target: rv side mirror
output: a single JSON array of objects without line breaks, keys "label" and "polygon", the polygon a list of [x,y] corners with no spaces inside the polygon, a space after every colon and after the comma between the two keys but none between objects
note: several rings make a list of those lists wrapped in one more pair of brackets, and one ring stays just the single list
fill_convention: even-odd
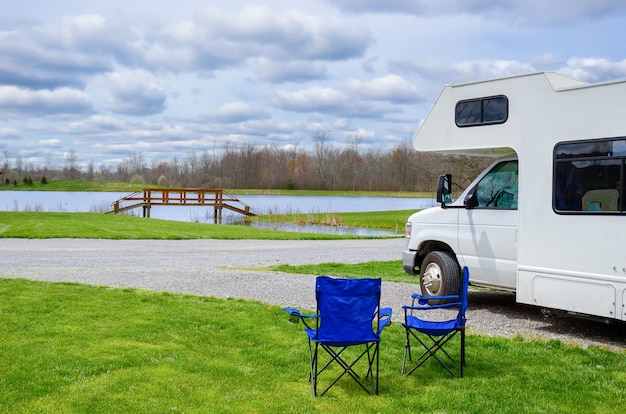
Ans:
[{"label": "rv side mirror", "polygon": [[442,209],[447,203],[451,203],[451,189],[452,179],[450,174],[441,174],[439,178],[437,190],[437,202],[441,203]]},{"label": "rv side mirror", "polygon": [[478,202],[476,194],[476,188],[474,187],[468,194],[465,199],[465,207],[466,209],[470,209],[478,207]]}]

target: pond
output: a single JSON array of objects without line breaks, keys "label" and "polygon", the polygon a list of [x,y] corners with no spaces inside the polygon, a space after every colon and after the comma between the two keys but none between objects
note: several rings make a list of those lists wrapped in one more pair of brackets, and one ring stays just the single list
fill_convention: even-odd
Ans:
[{"label": "pond", "polygon": [[[394,210],[414,210],[435,206],[435,200],[424,198],[407,198],[355,196],[300,196],[278,195],[233,195],[250,207],[251,211],[258,215],[271,214],[292,214],[381,211]],[[23,191],[0,191],[0,211],[79,212],[101,212],[110,211],[114,202],[120,198],[128,195],[128,192],[55,192]],[[213,207],[171,206],[152,206],[150,214],[152,218],[190,222],[213,223]],[[271,223],[246,223],[246,225],[290,231],[301,231],[321,233],[369,235],[389,235],[395,232],[360,229],[352,229],[340,226],[294,225]],[[243,224],[242,216],[224,209],[222,222],[226,224]],[[134,215],[141,215],[141,209],[136,209]]]}]

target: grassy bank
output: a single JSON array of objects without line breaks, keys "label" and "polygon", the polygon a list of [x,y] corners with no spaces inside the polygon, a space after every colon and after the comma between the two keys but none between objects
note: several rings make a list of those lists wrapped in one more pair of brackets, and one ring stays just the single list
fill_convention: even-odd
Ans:
[{"label": "grassy bank", "polygon": [[104,181],[90,180],[49,180],[46,185],[39,182],[33,182],[32,185],[21,183],[5,185],[0,185],[0,191],[63,191],[72,192],[76,191],[95,192],[132,192],[139,191],[145,187],[160,187],[138,183]]},{"label": "grassy bank", "polygon": [[286,273],[320,275],[332,275],[349,278],[372,277],[376,275],[384,275],[384,281],[412,283],[417,283],[420,277],[410,276],[404,271],[401,259],[393,261],[372,261],[364,263],[353,264],[333,263],[310,264],[304,265],[294,265],[284,264],[270,267],[269,269]]},{"label": "grassy bank", "polygon": [[282,214],[265,215],[248,218],[248,220],[254,221],[273,223],[312,224],[377,229],[392,230],[402,235],[407,218],[417,210],[398,210],[396,211],[362,212],[332,213]]},{"label": "grassy bank", "polygon": [[0,212],[0,238],[87,238],[110,239],[255,239],[282,240],[314,240],[359,238],[355,236],[330,235],[310,233],[300,233],[261,229],[240,225],[207,224],[143,218],[132,216],[95,213],[51,213],[29,212]]},{"label": "grassy bank", "polygon": [[482,337],[470,334],[467,339],[467,363],[464,379],[452,378],[433,362],[406,378],[400,375],[404,338],[402,327],[396,323],[384,332],[380,360],[380,396],[369,397],[348,378],[344,378],[325,397],[313,398],[309,381],[306,341],[301,324],[292,325],[281,308],[253,302],[59,283],[47,283],[0,279],[0,330],[2,337],[0,344],[0,412],[13,413],[53,412],[74,413],[121,413],[136,412],[295,413],[314,412],[335,413],[464,412],[468,413],[619,412],[626,397],[626,360],[622,354],[594,348],[586,349],[566,346],[558,341],[532,341],[521,338],[509,339]]},{"label": "grassy bank", "polygon": [[[246,226],[197,223],[143,218],[134,216],[94,213],[11,212],[0,212],[0,238],[94,238],[117,239],[203,239],[207,238],[220,239],[282,239],[286,240],[309,239],[335,239],[358,238],[357,236],[345,236],[290,232],[262,229]],[[340,216],[348,215],[349,224],[356,227],[377,228],[397,228],[400,219],[408,216],[407,212],[390,211],[373,213],[345,213]]]}]

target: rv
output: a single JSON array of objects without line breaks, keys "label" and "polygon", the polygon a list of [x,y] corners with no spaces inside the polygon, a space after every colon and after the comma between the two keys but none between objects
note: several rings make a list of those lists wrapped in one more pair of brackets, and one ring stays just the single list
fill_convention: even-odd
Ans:
[{"label": "rv", "polygon": [[461,267],[468,266],[472,285],[510,290],[515,292],[517,302],[533,305],[574,316],[598,318],[606,321],[626,319],[626,201],[623,196],[626,183],[626,81],[589,84],[554,73],[543,72],[506,78],[445,86],[414,137],[413,143],[417,150],[494,157],[494,161],[452,202],[451,198],[453,177],[445,173],[440,177],[436,200],[442,205],[420,211],[410,216],[406,224],[407,247],[402,254],[404,270],[411,275],[419,274],[422,293],[429,295],[446,295],[458,291]]}]

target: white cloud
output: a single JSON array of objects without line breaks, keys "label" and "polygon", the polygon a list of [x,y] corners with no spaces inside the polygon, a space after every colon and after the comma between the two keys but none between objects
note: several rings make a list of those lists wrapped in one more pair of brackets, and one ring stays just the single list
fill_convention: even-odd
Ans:
[{"label": "white cloud", "polygon": [[333,122],[333,127],[336,129],[343,130],[347,129],[350,125],[350,120],[345,118],[340,118]]},{"label": "white cloud", "polygon": [[11,128],[0,128],[0,140],[11,139],[18,139],[20,136],[19,131],[15,129]]},{"label": "white cloud", "polygon": [[69,134],[89,134],[110,131],[118,131],[122,129],[123,125],[121,122],[110,116],[97,114],[98,115],[93,115],[84,120],[70,123],[67,127],[63,127],[59,130]]},{"label": "white cloud", "polygon": [[223,105],[211,116],[209,118],[221,123],[234,123],[252,120],[269,118],[269,114],[264,111],[251,108],[248,104],[241,102],[230,102]]},{"label": "white cloud", "polygon": [[559,72],[572,77],[590,82],[600,82],[618,78],[626,78],[626,59],[618,62],[613,62],[606,59],[596,58],[570,58],[566,63],[565,67],[560,68]]},{"label": "white cloud", "polygon": [[12,86],[0,86],[0,111],[13,116],[23,116],[56,115],[70,113],[84,113],[92,110],[92,106],[88,95],[79,90],[68,88],[60,88],[52,90],[34,90]]},{"label": "white cloud", "polygon": [[62,143],[59,139],[50,139],[46,140],[39,140],[37,144],[43,147],[59,147],[63,144]]},{"label": "white cloud", "polygon": [[336,0],[336,4],[343,9],[356,12],[367,13],[385,12],[390,13],[409,13],[421,17],[463,14],[485,16],[492,20],[503,20],[530,25],[541,25],[553,23],[564,23],[610,17],[618,14],[623,16],[626,12],[626,3],[620,0],[597,0],[592,2],[585,0],[502,0],[498,1],[482,0],[388,0],[383,2],[376,0]]},{"label": "white cloud", "polygon": [[[372,42],[371,35],[367,29],[333,17],[308,14],[295,10],[276,12],[265,6],[248,6],[233,12],[214,7],[208,7],[197,11],[191,21],[171,23],[152,30],[143,37],[143,41],[134,45],[136,55],[149,65],[169,70],[186,71],[212,71],[245,64],[247,60],[261,58],[288,63],[293,61],[295,65],[304,60],[342,60],[362,55]],[[274,70],[265,75],[271,80],[276,75]]]},{"label": "white cloud", "polygon": [[405,102],[409,101],[414,102],[420,100],[420,94],[416,86],[409,82],[405,79],[397,75],[390,74],[385,76],[366,81],[352,80],[348,82],[348,89],[355,95],[369,99],[376,100],[384,100],[394,102]]},{"label": "white cloud", "polygon": [[372,130],[368,130],[363,128],[359,128],[352,131],[345,131],[343,134],[344,138],[346,138],[350,141],[359,140],[359,143],[372,142],[376,137],[376,132]]},{"label": "white cloud", "polygon": [[165,90],[151,73],[143,70],[131,70],[133,71],[116,72],[109,75],[109,88],[111,96],[108,105],[108,109],[115,113],[138,116],[158,114],[164,111],[167,97]]},{"label": "white cloud", "polygon": [[266,6],[247,6],[239,12],[231,13],[215,8],[207,8],[195,14],[196,32],[202,35],[204,42],[222,38],[230,45],[235,47],[250,48],[249,54],[263,52],[266,56],[334,60],[361,55],[372,39],[368,30],[332,16],[315,15],[294,10],[276,12]]},{"label": "white cloud", "polygon": [[296,61],[276,61],[265,58],[259,58],[256,62],[257,69],[256,73],[259,79],[273,83],[292,82],[302,82],[314,80],[321,80],[329,77],[327,67],[323,62],[317,61],[308,61],[304,60]]},{"label": "white cloud", "polygon": [[443,84],[493,78],[549,69],[589,82],[626,78],[626,55],[619,41],[626,33],[626,2],[614,0],[504,0],[497,2],[482,0],[349,0],[302,2],[231,0],[226,3],[193,0],[182,2],[96,0],[89,2],[41,2],[34,8],[31,2],[8,2],[3,8],[0,27],[0,147],[26,159],[43,158],[40,147],[45,146],[58,157],[70,149],[95,162],[123,159],[129,151],[142,151],[146,157],[169,159],[230,142],[285,145],[296,141],[308,146],[315,131],[333,131],[334,140],[345,141],[344,133],[361,135],[384,148],[403,141],[417,128]]},{"label": "white cloud", "polygon": [[273,103],[276,106],[283,109],[295,111],[314,111],[322,109],[326,109],[337,108],[346,104],[347,99],[346,95],[332,88],[312,87],[293,92],[281,90],[276,93]]},{"label": "white cloud", "polygon": [[406,73],[414,73],[426,80],[441,85],[448,83],[455,83],[483,79],[497,78],[539,71],[532,64],[520,62],[515,60],[466,60],[451,63],[447,63],[440,61],[397,61],[391,62],[390,67],[394,70]]}]

